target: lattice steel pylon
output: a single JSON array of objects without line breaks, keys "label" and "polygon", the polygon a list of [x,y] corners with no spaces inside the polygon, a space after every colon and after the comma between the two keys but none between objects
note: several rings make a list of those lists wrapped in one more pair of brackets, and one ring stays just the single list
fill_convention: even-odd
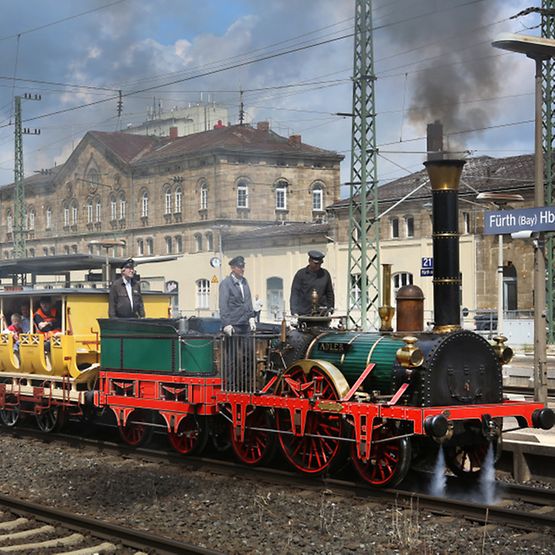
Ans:
[{"label": "lattice steel pylon", "polygon": [[25,257],[26,243],[26,212],[24,186],[23,151],[22,138],[21,97],[16,95],[15,100],[15,155],[14,178],[14,207],[13,230],[14,253],[16,258]]},{"label": "lattice steel pylon", "polygon": [[355,326],[365,331],[378,324],[377,310],[380,302],[379,242],[376,129],[375,98],[375,80],[373,53],[372,0],[355,0],[355,34],[354,43],[352,135],[350,188],[348,274],[347,323],[348,327]]},{"label": "lattice steel pylon", "polygon": [[[554,140],[553,131],[555,127],[555,112],[553,108],[555,79],[555,62],[550,59],[542,62],[542,86],[543,102],[542,125],[542,140],[544,163],[545,205],[550,206],[555,205],[555,192],[554,185],[555,173]],[[546,296],[547,304],[546,311],[548,330],[547,340],[549,344],[555,344],[555,236],[553,232],[545,233],[546,239],[545,253],[546,251],[547,286]],[[541,31],[542,37],[549,38],[555,38],[555,16],[549,12],[555,8],[555,0],[542,0]]]}]

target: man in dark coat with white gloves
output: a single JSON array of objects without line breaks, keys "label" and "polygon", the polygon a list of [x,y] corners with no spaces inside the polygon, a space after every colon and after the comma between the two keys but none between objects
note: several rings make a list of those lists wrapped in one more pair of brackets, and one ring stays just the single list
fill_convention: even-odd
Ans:
[{"label": "man in dark coat with white gloves", "polygon": [[133,259],[129,259],[121,265],[121,274],[119,278],[115,279],[111,286],[109,294],[109,318],[134,318],[145,317],[145,313],[144,306],[139,284],[134,279],[135,274],[134,263]]},{"label": "man in dark coat with white gloves", "polygon": [[256,323],[254,315],[251,293],[248,283],[244,276],[245,261],[243,256],[237,256],[230,261],[231,273],[220,283],[219,290],[219,308],[223,331],[229,336],[235,334],[246,335],[250,332],[256,331]]}]

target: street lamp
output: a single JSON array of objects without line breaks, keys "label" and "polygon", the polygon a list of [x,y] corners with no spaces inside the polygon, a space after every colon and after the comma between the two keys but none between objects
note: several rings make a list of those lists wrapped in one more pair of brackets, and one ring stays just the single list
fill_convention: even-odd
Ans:
[{"label": "street lamp", "polygon": [[110,272],[109,253],[109,249],[120,246],[124,247],[126,244],[126,240],[111,240],[92,240],[87,244],[91,246],[96,245],[100,247],[105,249],[105,285],[108,290],[110,283]]},{"label": "street lamp", "polygon": [[[542,143],[542,62],[555,56],[555,40],[540,37],[503,33],[496,38],[492,43],[494,47],[524,54],[535,61],[535,207],[541,207],[545,205],[543,176],[544,166]],[[543,232],[539,232],[538,246],[534,252],[534,395],[536,401],[547,404],[547,363],[546,340],[546,274]]]},{"label": "street lamp", "polygon": [[[498,264],[497,268],[498,282],[497,309],[497,334],[502,336],[504,324],[504,302],[503,279],[503,270],[504,266],[503,257],[503,234],[498,234]],[[509,194],[490,192],[484,192],[478,194],[476,198],[479,201],[485,201],[490,203],[496,207],[501,209],[509,203],[516,202],[521,202],[525,199],[519,194]]]}]

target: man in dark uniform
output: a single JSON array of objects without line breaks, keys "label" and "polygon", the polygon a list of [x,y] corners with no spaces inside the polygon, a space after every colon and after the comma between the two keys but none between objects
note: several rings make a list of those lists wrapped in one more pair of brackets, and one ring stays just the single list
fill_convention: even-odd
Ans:
[{"label": "man in dark uniform", "polygon": [[308,251],[308,265],[297,272],[294,277],[291,290],[290,303],[291,314],[300,315],[310,315],[312,312],[312,293],[314,289],[318,296],[318,307],[326,307],[329,311],[333,311],[335,299],[331,277],[328,271],[321,267],[325,256],[322,252],[315,250]]},{"label": "man in dark uniform", "polygon": [[254,315],[251,292],[247,281],[244,277],[245,259],[241,256],[237,256],[230,261],[231,273],[220,283],[219,290],[219,302],[220,316],[224,333],[230,336],[234,333],[244,335],[256,331],[256,323]]},{"label": "man in dark uniform", "polygon": [[121,265],[121,276],[112,283],[109,294],[109,318],[136,318],[145,316],[144,306],[142,296],[139,285],[134,278],[135,274],[134,263],[133,259],[129,259]]}]

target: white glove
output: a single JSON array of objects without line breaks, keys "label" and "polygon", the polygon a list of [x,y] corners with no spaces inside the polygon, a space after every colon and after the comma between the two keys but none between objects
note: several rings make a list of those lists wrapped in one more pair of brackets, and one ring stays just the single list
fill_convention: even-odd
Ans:
[{"label": "white glove", "polygon": [[257,328],[255,318],[250,318],[249,321],[250,330],[253,332],[255,332]]},{"label": "white glove", "polygon": [[223,332],[227,335],[230,336],[232,336],[235,330],[234,329],[232,325],[227,325],[223,328]]}]

